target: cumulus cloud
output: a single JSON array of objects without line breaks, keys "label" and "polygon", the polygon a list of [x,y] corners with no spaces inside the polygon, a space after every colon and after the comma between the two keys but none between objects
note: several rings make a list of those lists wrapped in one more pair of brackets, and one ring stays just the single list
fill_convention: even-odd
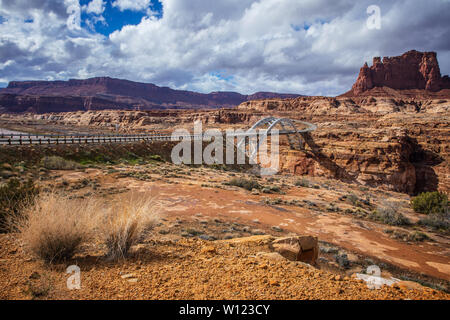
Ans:
[{"label": "cumulus cloud", "polygon": [[[437,51],[442,73],[450,73],[450,44],[447,39],[450,29],[450,2],[438,0],[424,2],[419,0],[377,1],[381,11],[381,30],[367,28],[367,8],[374,1],[290,0],[230,0],[226,1],[182,0],[161,0],[163,11],[161,19],[155,17],[149,0],[137,1],[117,0],[112,4],[121,10],[141,10],[148,15],[137,25],[127,25],[107,37],[79,28],[79,4],[77,0],[41,0],[25,1],[0,0],[0,71],[3,80],[26,79],[66,79],[72,77],[81,78],[106,75],[179,88],[204,92],[224,90],[251,93],[258,91],[272,91],[322,95],[337,95],[349,90],[363,64],[374,56],[396,56],[408,50]],[[105,14],[103,1],[92,0],[84,9],[100,15]]]},{"label": "cumulus cloud", "polygon": [[92,1],[88,3],[89,4],[83,6],[83,10],[84,10],[88,13],[97,14],[95,15],[100,15],[104,12],[105,8],[106,2],[102,0],[92,0]]},{"label": "cumulus cloud", "polygon": [[112,4],[113,7],[116,7],[121,11],[129,10],[134,11],[142,11],[147,9],[150,5],[150,0],[115,0]]}]

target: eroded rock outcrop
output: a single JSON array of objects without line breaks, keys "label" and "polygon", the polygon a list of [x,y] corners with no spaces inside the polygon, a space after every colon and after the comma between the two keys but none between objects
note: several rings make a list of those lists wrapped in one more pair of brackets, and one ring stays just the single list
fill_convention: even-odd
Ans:
[{"label": "eroded rock outcrop", "polygon": [[444,89],[450,89],[448,76],[442,77],[437,59],[436,52],[420,52],[415,50],[411,50],[400,56],[394,57],[384,57],[382,61],[380,57],[374,57],[372,66],[370,68],[366,62],[361,69],[357,79],[350,93],[356,96],[376,87],[387,87],[398,90],[408,90],[415,89],[431,91],[435,92]]}]

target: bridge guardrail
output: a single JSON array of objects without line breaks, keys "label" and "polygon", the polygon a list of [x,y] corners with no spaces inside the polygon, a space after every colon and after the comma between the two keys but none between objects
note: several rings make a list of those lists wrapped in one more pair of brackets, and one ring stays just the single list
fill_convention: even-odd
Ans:
[{"label": "bridge guardrail", "polygon": [[[183,135],[176,136],[176,135],[155,132],[150,134],[106,134],[102,135],[96,134],[19,134],[8,134],[0,133],[0,145],[23,145],[68,144],[111,143],[120,143],[144,141],[180,141],[187,138],[194,140],[200,139],[204,140],[213,136],[203,134],[197,135],[193,134],[189,136]],[[305,129],[297,130],[279,130],[277,134],[282,135],[299,134],[316,130],[317,126],[313,124],[301,121],[296,121],[306,125]],[[253,136],[263,133],[264,135],[264,130],[260,130],[259,132],[248,131],[244,133],[234,133],[229,135],[234,137]],[[266,130],[265,134],[270,133]]]}]

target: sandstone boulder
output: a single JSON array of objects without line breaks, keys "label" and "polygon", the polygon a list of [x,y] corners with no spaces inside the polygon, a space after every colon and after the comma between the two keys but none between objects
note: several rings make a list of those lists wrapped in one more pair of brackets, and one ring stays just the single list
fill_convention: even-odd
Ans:
[{"label": "sandstone boulder", "polygon": [[289,260],[294,261],[300,261],[305,262],[311,264],[315,264],[318,257],[319,248],[318,245],[318,238],[310,236],[295,236],[293,237],[286,237],[275,239],[270,245],[271,249],[284,257]]}]

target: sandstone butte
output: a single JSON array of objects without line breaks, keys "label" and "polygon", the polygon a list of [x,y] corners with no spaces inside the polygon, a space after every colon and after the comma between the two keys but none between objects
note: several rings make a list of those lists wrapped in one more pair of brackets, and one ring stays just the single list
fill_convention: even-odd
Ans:
[{"label": "sandstone butte", "polygon": [[448,75],[441,77],[440,69],[435,52],[420,52],[415,50],[411,50],[400,56],[394,57],[384,57],[382,61],[380,57],[373,57],[373,66],[369,67],[366,62],[361,69],[358,77],[352,88],[350,93],[356,96],[377,87],[387,87],[398,90],[407,90],[414,89],[425,90],[435,92],[444,89],[450,89],[450,79]]}]

